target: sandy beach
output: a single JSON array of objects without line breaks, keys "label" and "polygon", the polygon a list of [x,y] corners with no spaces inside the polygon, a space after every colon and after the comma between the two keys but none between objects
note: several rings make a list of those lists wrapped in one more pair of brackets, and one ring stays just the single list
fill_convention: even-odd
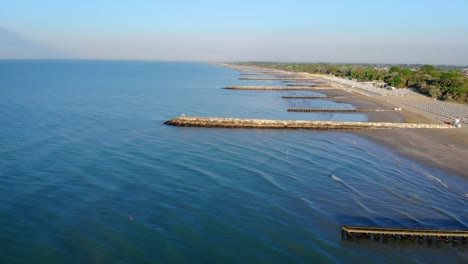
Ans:
[{"label": "sandy beach", "polygon": [[[468,180],[468,125],[463,123],[462,128],[445,130],[427,129],[410,130],[406,129],[360,130],[349,130],[348,132],[362,136],[387,148],[403,156],[422,164]],[[434,103],[433,99],[406,91],[397,91],[393,94],[382,88],[382,95],[374,94],[373,88],[359,89],[359,83],[347,80],[347,84],[338,83],[342,81],[306,73],[292,73],[267,69],[255,68],[250,70],[280,76],[294,76],[304,78],[315,78],[319,81],[332,85],[336,85],[337,89],[319,90],[328,96],[340,96],[336,98],[327,98],[332,101],[352,104],[358,108],[369,109],[385,109],[402,108],[402,111],[376,112],[368,114],[369,121],[384,122],[438,123],[452,122],[451,118],[427,111],[408,105],[408,101],[418,104]],[[232,67],[239,70],[238,66]],[[458,105],[463,109],[464,105]],[[231,67],[233,65],[223,65]]]},{"label": "sandy beach", "polygon": [[[430,167],[437,169],[468,179],[468,130],[466,125],[459,129],[441,130],[424,129],[414,130],[402,129],[380,130],[354,130],[349,132],[363,136],[392,150],[401,155]],[[369,121],[401,122],[424,123],[439,123],[450,122],[450,119],[406,106],[401,103],[402,98],[396,97],[389,99],[361,96],[363,95],[353,95],[353,97],[345,98],[338,100],[333,100],[352,104],[359,108],[402,108],[402,111],[394,112],[390,112],[368,113]]]}]

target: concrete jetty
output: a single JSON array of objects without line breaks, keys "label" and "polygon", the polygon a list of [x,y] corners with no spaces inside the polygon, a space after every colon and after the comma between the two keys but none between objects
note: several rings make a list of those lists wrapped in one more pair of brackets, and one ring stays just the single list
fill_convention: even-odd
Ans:
[{"label": "concrete jetty", "polygon": [[385,240],[391,239],[392,240],[416,240],[420,242],[442,241],[456,243],[460,242],[462,243],[466,243],[468,236],[468,231],[464,230],[444,230],[422,229],[387,228],[369,227],[347,226],[342,226],[341,234],[343,239],[358,239],[360,238],[378,240],[382,239]]},{"label": "concrete jetty", "polygon": [[182,117],[172,119],[165,122],[166,125],[196,127],[208,127],[231,128],[246,128],[269,129],[312,129],[319,130],[342,129],[381,129],[404,128],[417,128],[440,129],[456,128],[454,126],[443,124],[427,124],[405,123],[372,122],[348,122],[326,121],[289,120],[250,119],[236,118],[197,117],[182,116]]},{"label": "concrete jetty", "polygon": [[240,90],[287,90],[291,91],[306,90],[328,90],[332,89],[331,87],[313,86],[228,86],[223,89]]},{"label": "concrete jetty", "polygon": [[287,111],[290,112],[323,112],[342,113],[348,113],[367,112],[379,112],[392,111],[396,111],[396,110],[376,109],[336,109],[316,108],[288,108]]}]

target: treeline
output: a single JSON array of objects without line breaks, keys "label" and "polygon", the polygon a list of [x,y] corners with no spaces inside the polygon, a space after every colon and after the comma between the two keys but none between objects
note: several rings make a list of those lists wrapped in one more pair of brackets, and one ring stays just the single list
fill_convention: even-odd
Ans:
[{"label": "treeline", "polygon": [[403,88],[407,87],[412,88],[421,93],[441,100],[454,101],[468,103],[468,78],[464,76],[461,70],[448,70],[442,69],[429,65],[425,65],[417,69],[413,69],[396,66],[381,68],[371,66],[359,65],[310,64],[270,63],[259,62],[257,63],[248,63],[248,64],[262,67],[278,69],[297,72],[304,72],[320,74],[328,74],[346,78],[355,79],[362,81],[372,81],[379,80],[384,82],[391,86],[398,88]]}]

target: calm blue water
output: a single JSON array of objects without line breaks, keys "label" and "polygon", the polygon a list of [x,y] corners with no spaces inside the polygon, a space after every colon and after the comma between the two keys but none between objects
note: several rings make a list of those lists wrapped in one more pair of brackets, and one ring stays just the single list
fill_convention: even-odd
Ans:
[{"label": "calm blue water", "polygon": [[0,61],[0,263],[28,262],[33,263],[252,263],[417,262],[422,263],[447,261],[457,263],[468,261],[468,247],[439,243],[428,245],[406,242],[342,241],[339,226],[348,225],[468,229],[468,182],[455,175],[449,175],[420,165],[355,135],[330,131],[214,129],[166,127],[162,122],[182,114],[206,116],[366,121],[366,115],[287,113],[287,107],[354,107],[322,100],[285,100],[280,97],[292,92],[234,91],[220,89],[228,85],[282,85],[276,81],[239,81],[239,72],[214,65],[187,63],[80,61]]}]

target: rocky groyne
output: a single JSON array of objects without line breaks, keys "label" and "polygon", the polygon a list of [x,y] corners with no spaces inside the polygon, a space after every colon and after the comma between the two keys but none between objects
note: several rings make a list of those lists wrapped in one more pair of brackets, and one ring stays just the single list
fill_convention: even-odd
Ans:
[{"label": "rocky groyne", "polygon": [[332,89],[332,87],[326,86],[228,86],[223,89],[238,90],[287,90],[291,91],[310,90],[320,90],[322,89],[327,90]]},{"label": "rocky groyne", "polygon": [[317,81],[317,78],[293,78],[283,77],[285,78],[278,77],[274,78],[258,77],[240,77],[239,80],[276,80],[283,81],[281,80],[288,81],[294,81],[298,80],[303,81]]},{"label": "rocky groyne", "polygon": [[350,113],[369,112],[380,112],[395,111],[397,110],[377,109],[335,109],[317,108],[288,108],[287,111],[290,112],[320,112],[339,113]]},{"label": "rocky groyne", "polygon": [[338,98],[342,98],[344,97],[334,96],[282,96],[283,99],[323,99]]},{"label": "rocky groyne", "polygon": [[324,121],[289,120],[250,119],[234,118],[195,117],[184,116],[166,121],[164,124],[176,126],[201,127],[237,128],[277,129],[312,129],[319,130],[342,129],[383,129],[402,128],[406,129],[413,128],[440,129],[445,129],[454,128],[453,126],[445,124],[427,124],[405,123],[372,122],[346,122]]}]

